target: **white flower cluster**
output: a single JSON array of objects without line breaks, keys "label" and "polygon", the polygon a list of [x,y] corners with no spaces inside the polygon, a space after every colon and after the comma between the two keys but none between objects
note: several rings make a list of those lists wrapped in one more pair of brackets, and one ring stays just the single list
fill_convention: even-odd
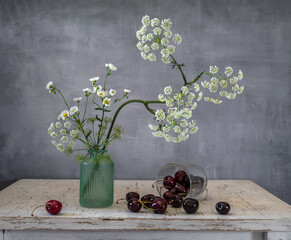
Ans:
[{"label": "white flower cluster", "polygon": [[74,147],[76,139],[77,139],[80,133],[78,130],[74,129],[69,130],[72,126],[71,122],[67,121],[63,121],[60,119],[61,120],[55,123],[51,123],[50,127],[48,129],[48,134],[55,140],[52,140],[52,144],[61,152],[65,151],[67,149],[71,149]]},{"label": "white flower cluster", "polygon": [[229,99],[235,99],[237,94],[241,94],[244,90],[244,86],[243,85],[239,86],[238,82],[243,79],[243,74],[241,70],[240,69],[237,75],[238,76],[231,76],[233,73],[233,69],[230,67],[226,67],[224,72],[224,76],[223,76],[218,73],[219,69],[217,66],[210,66],[208,75],[212,77],[211,78],[210,81],[205,81],[201,82],[202,87],[207,88],[212,93],[210,97],[204,97],[204,100],[210,102],[214,102],[212,103],[219,104],[223,102],[223,101],[219,99],[213,98],[213,96],[218,90],[219,92],[220,97],[225,97]]},{"label": "white flower cluster", "polygon": [[189,134],[193,134],[197,132],[198,128],[195,121],[190,119],[192,116],[192,111],[196,109],[197,103],[202,99],[203,95],[198,84],[194,84],[190,86],[183,86],[180,92],[173,92],[171,86],[164,87],[164,94],[160,94],[158,97],[161,102],[165,102],[168,109],[166,110],[158,109],[155,113],[156,120],[160,123],[156,125],[149,124],[150,129],[154,131],[153,134],[156,137],[163,137],[169,142],[175,142],[175,143],[188,140]]},{"label": "white flower cluster", "polygon": [[170,19],[165,19],[161,21],[157,18],[150,19],[147,15],[142,18],[142,23],[143,25],[141,29],[136,32],[136,36],[139,41],[136,46],[141,51],[141,55],[144,60],[157,61],[157,53],[161,55],[161,59],[164,63],[168,64],[171,62],[170,55],[175,52],[175,48],[174,44],[178,45],[182,42],[182,37],[178,34],[173,34],[171,31],[171,27],[172,23]]}]

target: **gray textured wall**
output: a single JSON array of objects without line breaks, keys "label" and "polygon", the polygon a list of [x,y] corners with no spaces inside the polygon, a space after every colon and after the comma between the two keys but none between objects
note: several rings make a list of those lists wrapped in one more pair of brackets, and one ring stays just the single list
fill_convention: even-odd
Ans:
[{"label": "gray textured wall", "polygon": [[64,107],[59,97],[49,95],[45,87],[46,83],[51,80],[64,90],[66,96],[71,99],[81,94],[81,89],[90,86],[88,79],[96,75],[104,76],[104,63],[111,62],[117,66],[118,70],[109,81],[110,86],[122,91],[125,87],[132,90],[131,98],[154,99],[168,83],[177,87],[182,83],[179,72],[170,69],[170,66],[160,63],[153,63],[142,60],[136,46],[135,31],[141,26],[140,19],[145,14],[155,17],[172,19],[174,32],[180,33],[183,37],[182,45],[176,50],[176,56],[187,66],[185,72],[189,78],[193,78],[202,70],[214,64],[224,67],[229,65],[244,72],[245,93],[234,101],[227,101],[219,106],[204,102],[199,106],[194,116],[201,129],[187,141],[179,144],[170,144],[152,136],[147,124],[152,121],[152,116],[139,105],[131,105],[121,113],[117,123],[123,125],[126,131],[122,141],[111,144],[110,151],[115,155],[116,179],[151,179],[155,177],[158,168],[168,162],[193,162],[201,165],[211,179],[250,179],[291,204],[291,172],[290,153],[291,111],[290,90],[291,68],[290,64],[291,48],[291,1],[287,0],[206,0],[184,1],[89,0],[85,1],[59,0],[42,1],[38,0],[0,0],[0,84],[1,88],[0,101],[1,124],[0,129],[0,181],[24,178],[78,178],[79,172],[78,165],[56,150],[47,134],[47,128]]}]

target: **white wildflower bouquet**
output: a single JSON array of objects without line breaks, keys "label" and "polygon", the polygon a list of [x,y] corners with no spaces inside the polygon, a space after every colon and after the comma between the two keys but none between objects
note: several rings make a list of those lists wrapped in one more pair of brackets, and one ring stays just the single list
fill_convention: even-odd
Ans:
[{"label": "white wildflower bouquet", "polygon": [[[93,151],[100,150],[105,150],[112,141],[116,139],[121,139],[123,128],[115,123],[117,116],[123,107],[131,103],[138,103],[143,104],[148,111],[154,115],[155,123],[149,125],[155,137],[163,137],[169,142],[177,142],[186,141],[190,134],[194,134],[199,130],[195,120],[192,119],[192,113],[196,108],[199,102],[202,100],[218,104],[222,103],[222,98],[235,99],[237,95],[243,92],[245,86],[239,86],[239,81],[243,79],[243,74],[240,69],[237,75],[233,76],[233,70],[230,66],[225,68],[224,73],[220,74],[218,66],[210,66],[209,71],[203,71],[196,77],[192,81],[188,81],[182,69],[185,65],[183,63],[179,64],[174,57],[176,46],[181,44],[183,38],[178,34],[173,34],[171,30],[172,22],[168,19],[160,20],[156,18],[150,19],[149,15],[142,18],[142,28],[135,33],[138,40],[137,47],[140,51],[143,59],[151,61],[157,61],[158,57],[164,64],[171,64],[173,69],[177,68],[180,72],[182,76],[183,84],[178,91],[174,91],[171,85],[165,87],[163,93],[159,94],[158,100],[148,100],[134,99],[126,101],[119,106],[113,115],[112,119],[108,116],[111,112],[110,107],[115,104],[120,104],[121,101],[129,97],[130,90],[124,89],[124,92],[118,97],[117,91],[113,89],[108,90],[106,84],[107,79],[117,68],[111,64],[105,64],[106,72],[103,82],[99,85],[99,77],[94,77],[88,80],[92,83],[92,88],[83,88],[84,96],[80,97],[73,98],[75,105],[71,106],[62,93],[51,81],[46,86],[50,93],[56,94],[59,93],[65,103],[66,109],[62,111],[58,117],[58,121],[51,124],[48,130],[49,135],[54,139],[52,142],[59,151],[71,154],[77,151],[86,151],[82,153],[75,154],[76,159],[82,161]],[[86,116],[89,101],[91,105],[93,105],[96,112],[93,116]],[[211,79],[202,81],[199,86],[197,82],[204,73]],[[161,104],[164,108],[156,109],[150,108],[149,104]],[[81,112],[80,105],[83,98],[85,98],[85,107]],[[78,141],[84,146],[81,148],[74,148],[76,141]],[[203,94],[201,89],[209,89],[210,95]]]}]

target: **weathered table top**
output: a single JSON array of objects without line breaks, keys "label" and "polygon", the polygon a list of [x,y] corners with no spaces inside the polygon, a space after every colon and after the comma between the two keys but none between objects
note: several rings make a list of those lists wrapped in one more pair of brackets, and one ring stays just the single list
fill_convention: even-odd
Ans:
[{"label": "weathered table top", "polygon": [[[246,180],[210,180],[208,184],[209,193],[207,199],[201,202],[198,211],[194,214],[186,214],[182,208],[176,209],[169,207],[166,214],[156,214],[143,208],[139,213],[132,213],[127,208],[126,202],[122,201],[118,204],[114,203],[111,207],[102,209],[89,209],[79,206],[79,180],[32,180],[28,179],[18,181],[0,192],[0,229],[12,229],[16,230],[23,229],[52,230],[175,230],[218,231],[291,231],[291,206],[287,204],[254,183]],[[128,191],[137,191],[142,195],[149,193],[157,194],[155,189],[150,186],[154,181],[117,180],[115,184],[115,199],[123,198]],[[54,216],[50,215],[42,207],[35,211],[35,217],[30,217],[31,212],[35,206],[44,204],[52,198],[63,202],[63,211],[58,215]],[[232,209],[228,215],[219,215],[215,209],[215,204],[219,201],[226,201],[230,203]]]}]

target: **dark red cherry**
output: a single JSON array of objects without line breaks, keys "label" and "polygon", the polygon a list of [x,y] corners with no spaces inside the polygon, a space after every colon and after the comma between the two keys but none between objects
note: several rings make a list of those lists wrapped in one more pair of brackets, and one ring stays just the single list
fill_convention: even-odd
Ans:
[{"label": "dark red cherry", "polygon": [[148,195],[144,195],[141,199],[142,203],[147,207],[149,208],[151,207],[151,203],[153,202],[156,197],[155,195],[151,194],[146,194]]},{"label": "dark red cherry", "polygon": [[47,212],[53,215],[55,215],[59,213],[62,209],[62,203],[56,200],[51,200],[47,202],[45,207],[46,207]]},{"label": "dark red cherry", "polygon": [[188,191],[186,187],[178,183],[177,184],[175,187],[175,188],[177,192],[178,193],[182,193],[183,194],[188,193]]},{"label": "dark red cherry", "polygon": [[133,212],[139,212],[142,206],[142,205],[139,201],[138,199],[134,198],[133,198],[129,200],[127,205],[129,210]]},{"label": "dark red cherry", "polygon": [[177,208],[181,207],[182,206],[183,198],[183,197],[179,195],[175,195],[170,203],[172,207]]},{"label": "dark red cherry", "polygon": [[229,213],[231,207],[230,207],[229,203],[225,202],[218,202],[216,205],[216,209],[219,214],[228,214],[228,211]]},{"label": "dark red cherry", "polygon": [[166,189],[170,189],[174,187],[175,187],[176,183],[174,178],[171,176],[166,176],[163,181],[163,184]]},{"label": "dark red cherry", "polygon": [[175,195],[173,191],[169,190],[170,191],[166,191],[163,195],[164,200],[165,199],[168,204],[169,204],[169,202],[173,199]]},{"label": "dark red cherry", "polygon": [[152,210],[153,209],[155,213],[162,214],[166,211],[167,207],[167,203],[165,199],[158,197],[157,196],[151,205]]},{"label": "dark red cherry", "polygon": [[176,172],[175,175],[175,181],[178,183],[182,184],[184,183],[184,179],[187,175],[185,171],[181,170],[180,170]]},{"label": "dark red cherry", "polygon": [[35,216],[33,214],[36,209],[40,207],[43,207],[44,206],[47,212],[51,214],[51,215],[55,215],[59,213],[62,209],[62,203],[59,201],[55,200],[51,200],[49,201],[44,205],[42,205],[35,207],[31,214],[31,216]]},{"label": "dark red cherry", "polygon": [[198,210],[199,206],[199,201],[195,199],[189,198],[185,198],[187,199],[184,199],[183,203],[183,207],[186,212],[190,214],[194,213]]},{"label": "dark red cherry", "polygon": [[140,195],[138,193],[134,192],[128,192],[126,195],[126,200],[128,201],[133,198],[139,199],[140,197]]}]

